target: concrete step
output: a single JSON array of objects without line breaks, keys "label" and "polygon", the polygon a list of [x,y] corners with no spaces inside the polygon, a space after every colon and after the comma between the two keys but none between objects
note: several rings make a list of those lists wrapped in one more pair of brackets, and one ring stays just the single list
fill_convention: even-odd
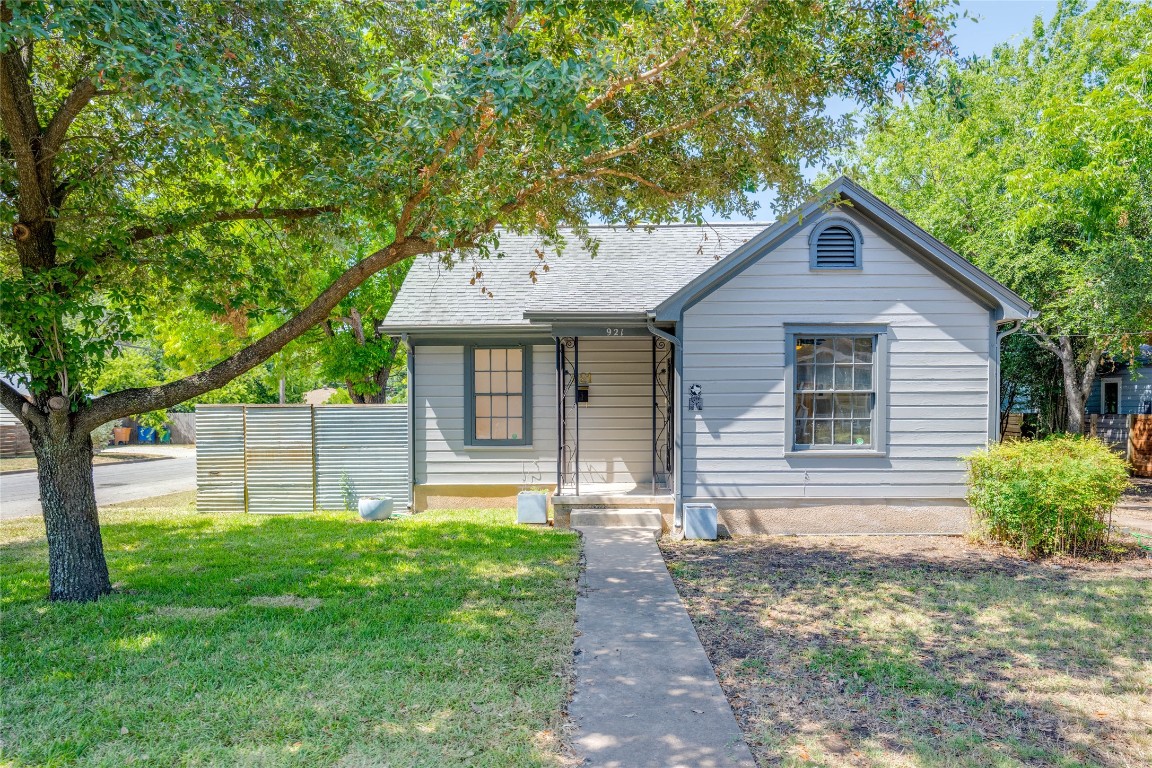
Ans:
[{"label": "concrete step", "polygon": [[606,528],[630,528],[651,531],[657,539],[662,533],[662,519],[660,511],[654,508],[630,508],[584,509],[579,508],[571,510],[571,528],[589,527]]}]

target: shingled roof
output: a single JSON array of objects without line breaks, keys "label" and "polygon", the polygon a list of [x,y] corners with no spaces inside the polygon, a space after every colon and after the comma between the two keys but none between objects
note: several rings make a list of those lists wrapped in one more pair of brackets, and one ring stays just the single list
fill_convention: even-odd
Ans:
[{"label": "shingled roof", "polygon": [[[502,235],[500,241],[501,258],[482,259],[464,253],[456,267],[447,270],[435,255],[417,257],[382,327],[387,332],[413,331],[435,327],[476,326],[529,327],[524,312],[648,313],[683,286],[766,228],[766,224],[714,224],[710,225],[667,225],[650,228],[591,227],[593,237],[601,243],[595,258],[572,236],[560,255],[543,246],[538,236]],[[472,286],[473,266],[482,272],[482,279]],[[539,259],[537,249],[546,252],[546,262]],[[535,284],[529,275],[536,271]],[[540,266],[547,262],[547,273]]]}]

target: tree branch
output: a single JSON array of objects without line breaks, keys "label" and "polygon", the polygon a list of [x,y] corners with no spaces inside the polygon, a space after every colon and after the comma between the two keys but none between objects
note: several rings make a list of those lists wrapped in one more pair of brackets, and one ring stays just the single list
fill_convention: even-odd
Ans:
[{"label": "tree branch", "polygon": [[[0,55],[0,117],[15,161],[19,185],[18,206],[21,219],[29,223],[43,219],[47,212],[48,198],[41,186],[36,154],[35,143],[40,139],[40,127],[24,61],[16,45],[16,40],[12,40]],[[11,14],[10,10],[4,8],[5,14]]]},{"label": "tree branch", "polygon": [[324,322],[339,302],[372,275],[406,258],[436,250],[436,242],[419,238],[406,238],[375,252],[347,270],[304,309],[270,333],[209,369],[160,386],[120,390],[97,398],[77,414],[77,429],[89,431],[104,423],[127,416],[167,408],[220,387],[263,362],[316,324]]},{"label": "tree branch", "polygon": [[692,37],[685,44],[666,59],[648,70],[640,72],[635,75],[626,77],[612,83],[604,93],[590,100],[587,105],[587,109],[592,110],[598,108],[612,99],[621,92],[634,85],[643,84],[657,78],[691,52],[699,41],[699,29],[694,24]]},{"label": "tree branch", "polygon": [[29,415],[25,413],[25,405],[31,409],[31,401],[2,379],[0,379],[0,403],[27,427],[29,423]]},{"label": "tree branch", "polygon": [[297,208],[250,208],[227,211],[206,212],[190,215],[182,220],[159,227],[141,226],[134,229],[130,235],[129,240],[133,244],[153,238],[166,236],[207,224],[233,221],[273,219],[288,220],[298,220],[341,211],[341,207],[337,205],[325,205]]},{"label": "tree branch", "polygon": [[89,76],[78,81],[61,104],[45,130],[42,144],[40,161],[48,166],[49,171],[55,155],[61,146],[69,128],[81,112],[99,92],[92,80]]}]

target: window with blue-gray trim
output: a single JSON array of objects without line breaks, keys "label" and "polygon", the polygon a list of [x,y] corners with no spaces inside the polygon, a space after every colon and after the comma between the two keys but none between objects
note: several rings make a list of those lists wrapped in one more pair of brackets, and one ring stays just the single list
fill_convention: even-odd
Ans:
[{"label": "window with blue-gray trim", "polygon": [[470,345],[465,348],[466,364],[466,414],[469,444],[479,446],[504,446],[527,445],[531,443],[531,391],[531,356],[529,346]]},{"label": "window with blue-gray trim", "polygon": [[810,268],[814,270],[843,270],[860,269],[862,265],[862,236],[859,229],[848,219],[840,217],[832,217],[820,222],[814,227],[809,237],[810,251]]},{"label": "window with blue-gray trim", "polygon": [[885,326],[790,326],[787,331],[786,380],[787,403],[786,450],[791,452],[814,451],[872,454],[885,452],[886,445],[887,398],[886,394],[887,330]]}]

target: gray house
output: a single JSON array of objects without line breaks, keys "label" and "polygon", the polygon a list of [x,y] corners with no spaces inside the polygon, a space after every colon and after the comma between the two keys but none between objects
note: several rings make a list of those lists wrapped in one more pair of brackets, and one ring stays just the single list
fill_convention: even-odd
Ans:
[{"label": "gray house", "polygon": [[522,488],[548,488],[558,524],[576,507],[655,507],[667,517],[683,502],[714,501],[729,530],[766,532],[959,531],[966,528],[964,455],[997,438],[998,335],[1033,313],[1028,304],[853,182],[843,177],[790,217],[770,226],[748,224],[594,229],[600,248],[594,257],[573,241],[561,255],[546,255],[536,237],[502,235],[502,259],[475,262],[480,278],[465,263],[446,271],[435,256],[416,260],[383,328],[408,344],[415,509],[504,505]]}]

